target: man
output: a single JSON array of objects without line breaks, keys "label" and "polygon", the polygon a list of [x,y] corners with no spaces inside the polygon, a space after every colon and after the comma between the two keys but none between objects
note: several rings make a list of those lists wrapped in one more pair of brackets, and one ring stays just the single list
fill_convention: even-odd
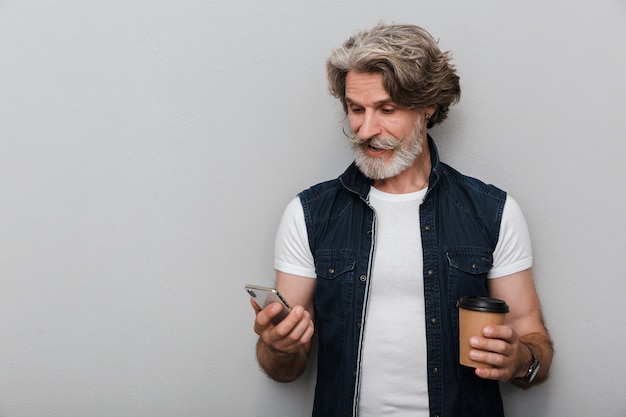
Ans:
[{"label": "man", "polygon": [[[356,161],[337,179],[319,184],[301,193],[287,206],[277,235],[275,260],[277,289],[294,308],[277,326],[270,320],[281,311],[278,303],[261,310],[255,303],[258,362],[273,380],[288,382],[298,377],[305,370],[315,332],[318,340],[318,367],[313,416],[503,416],[498,381],[510,381],[525,388],[546,380],[553,353],[531,274],[532,256],[526,223],[517,203],[502,190],[463,175],[439,161],[437,150],[426,130],[446,119],[449,107],[460,99],[459,80],[448,53],[440,51],[432,37],[420,27],[407,25],[380,25],[355,35],[332,53],[327,63],[330,92],[343,103],[352,133],[349,137]],[[486,366],[473,369],[459,364],[457,299],[469,295],[504,299],[510,307],[504,326],[485,326],[482,337],[472,337],[470,358]]]}]

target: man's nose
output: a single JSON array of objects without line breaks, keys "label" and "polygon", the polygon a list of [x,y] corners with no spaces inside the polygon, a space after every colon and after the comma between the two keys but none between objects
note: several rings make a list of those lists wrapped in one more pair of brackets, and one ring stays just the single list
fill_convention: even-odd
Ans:
[{"label": "man's nose", "polygon": [[357,130],[359,137],[363,140],[367,140],[379,136],[382,132],[381,126],[377,116],[374,112],[365,112],[361,124]]}]

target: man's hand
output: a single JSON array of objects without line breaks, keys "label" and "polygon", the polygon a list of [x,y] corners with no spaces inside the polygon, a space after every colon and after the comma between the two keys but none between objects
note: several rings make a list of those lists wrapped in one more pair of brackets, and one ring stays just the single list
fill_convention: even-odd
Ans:
[{"label": "man's hand", "polygon": [[289,382],[301,375],[306,367],[311,346],[311,341],[314,331],[314,325],[310,313],[301,306],[294,307],[287,317],[277,324],[272,323],[272,319],[282,311],[282,306],[278,303],[272,303],[262,310],[251,298],[251,304],[256,313],[254,330],[259,336],[257,347],[257,359],[263,370],[273,379],[280,382]]},{"label": "man's hand", "polygon": [[251,298],[251,304],[256,313],[256,317],[254,326],[254,330],[260,337],[263,343],[271,350],[282,353],[295,353],[299,351],[304,347],[308,347],[314,332],[314,325],[309,312],[305,310],[302,306],[296,306],[283,321],[275,325],[272,321],[282,310],[282,306],[278,303],[272,303],[262,310]]},{"label": "man's hand", "polygon": [[469,341],[471,348],[469,356],[472,360],[490,365],[494,368],[476,368],[475,372],[480,378],[502,381],[508,381],[514,378],[520,377],[524,377],[529,366],[532,361],[532,355],[528,347],[521,343],[517,334],[511,327],[504,325],[499,326],[486,326],[483,330],[483,337],[471,337]]}]

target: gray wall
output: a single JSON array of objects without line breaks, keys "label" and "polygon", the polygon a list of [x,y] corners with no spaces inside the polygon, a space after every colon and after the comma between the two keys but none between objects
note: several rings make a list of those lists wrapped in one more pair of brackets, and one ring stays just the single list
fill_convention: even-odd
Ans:
[{"label": "gray wall", "polygon": [[536,281],[557,350],[551,381],[527,393],[504,387],[508,416],[623,416],[626,411],[624,308],[625,198],[626,5],[623,0],[569,1],[337,1],[63,0],[0,0],[0,417],[81,416],[306,416],[310,409],[313,371],[289,386],[272,383],[258,370],[254,357],[253,315],[242,287],[247,283],[273,284],[273,237],[284,205],[302,188],[337,175],[350,160],[340,107],[326,92],[323,63],[329,51],[356,30],[383,21],[422,24],[441,40],[442,48],[452,50],[462,79],[463,97],[443,126],[434,130],[444,160],[462,171],[507,189],[523,205],[533,236]]}]

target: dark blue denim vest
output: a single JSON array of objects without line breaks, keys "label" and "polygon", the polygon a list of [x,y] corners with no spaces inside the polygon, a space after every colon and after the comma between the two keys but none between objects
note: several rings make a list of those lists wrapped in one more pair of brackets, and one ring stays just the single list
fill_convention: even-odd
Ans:
[{"label": "dark blue denim vest", "polygon": [[[501,218],[506,196],[504,191],[463,175],[439,161],[435,144],[429,136],[432,165],[428,191],[419,209],[424,259],[423,273],[425,297],[426,322],[428,385],[431,416],[453,417],[501,417],[503,412],[498,382],[479,379],[472,369],[459,365],[458,320],[457,300],[463,295],[487,295],[486,276],[492,265],[492,255],[498,239]],[[361,365],[361,353],[370,283],[376,232],[375,211],[368,205],[368,195],[371,183],[353,163],[339,178],[316,185],[300,194],[317,276],[314,303],[316,314],[316,330],[319,342],[317,380],[313,416],[357,416]]]}]

